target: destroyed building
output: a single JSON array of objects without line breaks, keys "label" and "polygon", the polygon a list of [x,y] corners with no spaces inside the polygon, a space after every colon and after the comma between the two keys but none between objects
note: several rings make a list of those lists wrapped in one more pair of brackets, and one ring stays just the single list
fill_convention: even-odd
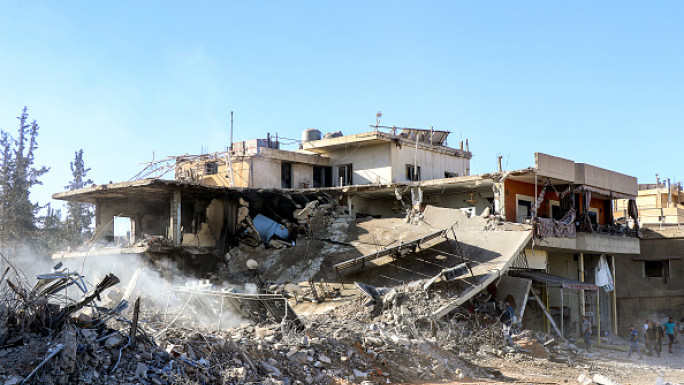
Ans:
[{"label": "destroyed building", "polygon": [[[96,204],[96,237],[109,242],[117,238],[112,225],[114,216],[130,218],[130,243],[110,249],[103,248],[88,253],[143,253],[156,259],[168,258],[194,265],[199,274],[233,266],[239,238],[248,233],[263,233],[264,227],[285,232],[274,237],[267,231],[266,239],[256,239],[267,245],[273,238],[278,246],[295,249],[302,244],[295,238],[308,239],[306,250],[314,261],[291,263],[287,279],[322,278],[324,267],[344,266],[345,261],[357,260],[351,265],[364,265],[372,259],[420,251],[421,242],[434,241],[430,236],[446,240],[454,223],[421,235],[416,232],[407,238],[398,238],[395,231],[384,236],[411,243],[411,247],[378,241],[381,218],[404,218],[413,223],[429,206],[456,210],[467,217],[493,218],[498,224],[518,224],[535,232],[521,247],[494,253],[504,258],[491,268],[497,281],[514,267],[507,280],[522,293],[515,311],[527,327],[577,336],[579,315],[588,315],[597,331],[608,330],[617,333],[617,309],[615,289],[609,292],[596,286],[596,275],[606,276],[614,289],[615,259],[640,253],[636,231],[614,220],[612,202],[618,198],[634,200],[637,194],[636,179],[627,175],[540,153],[535,154],[535,166],[527,169],[469,176],[469,152],[442,147],[447,133],[427,130],[405,130],[330,137],[318,140],[316,133],[307,132],[301,153],[280,150],[276,141],[250,141],[233,145],[233,154],[243,150],[249,157],[223,159],[210,169],[196,158],[176,162],[176,182],[153,179],[98,186],[55,194],[55,199],[86,201]],[[331,208],[332,217],[319,224],[319,235],[307,214],[296,216],[319,204]],[[302,181],[310,175],[312,181],[328,180],[339,187],[305,188],[309,183],[294,183],[301,188],[282,189],[284,181]],[[473,297],[478,290],[473,291],[435,313],[443,317]],[[241,178],[242,183],[255,184],[256,175],[272,181],[257,183],[275,188],[226,187]],[[374,255],[353,232],[368,233],[370,248],[383,255]],[[419,171],[410,167],[409,152],[421,169],[421,180],[411,180]],[[426,268],[421,274],[400,278],[400,282],[437,273]],[[277,251],[282,258],[293,260],[298,251]],[[257,171],[258,164],[271,162],[271,171]],[[489,223],[475,230],[481,232],[500,226]],[[454,268],[458,261],[450,261],[440,269]],[[438,159],[445,157],[457,161],[446,165]],[[299,155],[297,167],[282,165],[294,160]],[[366,231],[360,218],[371,218]],[[70,252],[60,257],[78,257],[80,252]],[[237,165],[244,160],[249,172]],[[348,169],[344,159],[355,162]],[[321,177],[315,179],[314,170],[321,171]],[[475,282],[494,282],[485,277]],[[441,253],[459,255],[442,248]],[[528,289],[535,301],[528,302]],[[275,282],[284,274],[273,274]],[[319,242],[313,250],[309,242]],[[278,172],[289,169],[299,173]],[[485,264],[473,257],[471,262]],[[441,245],[456,247],[447,241]],[[458,241],[455,231],[451,237]]]},{"label": "destroyed building", "polygon": [[684,282],[679,278],[684,270],[684,207],[681,183],[671,184],[669,180],[663,181],[657,180],[655,184],[640,184],[637,199],[637,206],[632,206],[627,200],[615,200],[615,216],[631,220],[630,213],[638,212],[638,223],[641,227],[640,253],[635,253],[616,261],[616,274],[623,278],[616,281],[618,311],[621,315],[619,323],[621,329],[626,330],[629,324],[641,324],[647,319],[654,319],[661,322],[671,316],[681,324],[684,319]]},{"label": "destroyed building", "polygon": [[323,135],[317,129],[307,129],[302,133],[301,149],[294,151],[281,149],[281,141],[268,135],[267,139],[255,139],[234,143],[226,152],[196,156],[181,156],[175,158],[175,179],[219,186],[276,188],[312,188],[372,184],[389,184],[401,182],[448,178],[469,175],[471,154],[467,145],[458,149],[447,146],[448,131],[373,126],[375,131],[343,136],[341,132]]}]

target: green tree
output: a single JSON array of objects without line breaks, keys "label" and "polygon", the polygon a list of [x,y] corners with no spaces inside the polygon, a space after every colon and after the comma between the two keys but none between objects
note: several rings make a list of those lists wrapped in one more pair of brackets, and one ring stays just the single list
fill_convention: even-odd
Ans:
[{"label": "green tree", "polygon": [[[71,201],[67,203],[66,234],[67,241],[70,246],[77,246],[81,244],[92,236],[91,224],[94,215],[92,204]],[[71,162],[71,169],[73,178],[65,188],[69,190],[74,190],[82,188],[94,182],[86,177],[91,168],[86,168],[83,159],[83,149],[75,152],[75,157],[73,162]]]},{"label": "green tree", "polygon": [[16,139],[12,139],[6,132],[0,130],[0,178],[3,178],[0,182],[2,204],[0,212],[0,238],[3,242],[3,247],[12,246],[32,239],[37,233],[37,214],[41,206],[29,200],[30,188],[43,183],[38,179],[50,169],[44,166],[39,168],[34,167],[35,153],[38,147],[37,142],[39,126],[35,120],[29,123],[28,110],[25,106],[19,119],[20,123]]},{"label": "green tree", "polygon": [[43,255],[48,256],[56,251],[65,249],[67,245],[66,236],[66,227],[61,218],[61,211],[52,208],[49,202],[45,207],[45,215],[38,219],[41,225],[39,241],[36,248]]}]

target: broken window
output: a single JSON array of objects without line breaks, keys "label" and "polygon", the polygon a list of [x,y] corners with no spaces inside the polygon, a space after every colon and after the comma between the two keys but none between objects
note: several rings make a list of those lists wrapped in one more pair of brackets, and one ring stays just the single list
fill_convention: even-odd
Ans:
[{"label": "broken window", "polygon": [[281,187],[284,188],[292,188],[292,163],[285,162],[281,162]]},{"label": "broken window", "polygon": [[643,261],[644,277],[669,277],[669,260],[662,260],[658,261]]},{"label": "broken window", "polygon": [[406,166],[406,179],[410,181],[417,181],[421,180],[420,171],[420,166],[414,167],[414,165],[408,164]]},{"label": "broken window", "polygon": [[458,177],[459,175],[458,173],[445,171],[444,173],[444,177],[447,178],[451,178]]},{"label": "broken window", "polygon": [[531,217],[531,213],[533,198],[531,197],[517,197],[517,205],[516,218],[518,223],[525,223],[527,219]]},{"label": "broken window", "polygon": [[218,163],[216,162],[209,162],[205,163],[205,175],[210,175],[217,174],[218,172]]},{"label": "broken window", "polygon": [[345,164],[347,165],[342,165],[338,166],[338,179],[340,184],[338,185],[343,186],[351,185],[353,184],[352,177],[352,164]]}]

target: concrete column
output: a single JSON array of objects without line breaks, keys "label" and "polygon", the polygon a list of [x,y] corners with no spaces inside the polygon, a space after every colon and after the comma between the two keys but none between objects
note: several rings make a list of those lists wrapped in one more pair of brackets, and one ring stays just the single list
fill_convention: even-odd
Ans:
[{"label": "concrete column", "polygon": [[611,255],[611,267],[614,287],[611,293],[612,310],[613,328],[613,332],[616,336],[618,333],[617,308],[616,297],[616,284],[615,259],[615,255]]},{"label": "concrete column", "polygon": [[355,218],[355,216],[353,212],[352,197],[352,196],[350,193],[347,198],[348,202],[348,208],[349,214],[351,218]]},{"label": "concrete column", "polygon": [[600,308],[600,287],[596,292],[596,298],[597,296],[596,305],[596,316],[597,334],[598,338],[596,343],[600,344],[601,340],[601,329]]},{"label": "concrete column", "polygon": [[[583,283],[585,278],[584,275],[584,262],[583,253],[579,253],[578,261],[579,279]],[[584,290],[580,290],[579,303],[580,301],[580,313],[581,315],[585,315],[585,296]]]},{"label": "concrete column", "polygon": [[170,214],[169,233],[169,237],[173,242],[174,245],[179,245],[181,241],[181,195],[180,190],[174,190],[170,204]]}]

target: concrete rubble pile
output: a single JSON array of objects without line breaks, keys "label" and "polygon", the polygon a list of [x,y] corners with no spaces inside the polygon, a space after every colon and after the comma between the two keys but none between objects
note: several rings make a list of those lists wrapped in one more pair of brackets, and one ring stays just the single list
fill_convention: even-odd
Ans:
[{"label": "concrete rubble pile", "polygon": [[[80,290],[81,297],[77,299],[57,296],[59,285],[42,285],[43,289],[24,289],[11,279],[5,280],[0,352],[0,378],[5,384],[28,383],[54,384],[77,383],[107,384],[118,383],[168,384],[172,383],[223,384],[367,384],[422,380],[451,379],[464,376],[476,378],[498,376],[496,372],[471,363],[481,355],[496,355],[514,359],[536,356],[535,345],[546,351],[561,351],[565,357],[573,353],[567,346],[528,332],[518,336],[519,346],[508,346],[500,324],[488,318],[464,312],[447,320],[433,320],[430,314],[445,299],[422,290],[422,285],[413,283],[379,291],[384,294],[376,299],[361,295],[319,314],[301,317],[306,325],[306,330],[298,330],[286,322],[251,321],[223,331],[181,327],[162,321],[153,308],[140,311],[140,322],[134,330],[135,311],[133,321],[122,316],[126,303],[122,300],[112,308],[104,305],[118,303],[98,296],[118,280],[111,276],[89,291]],[[75,274],[73,280],[83,282]]]},{"label": "concrete rubble pile", "polygon": [[[391,270],[397,273],[426,269],[422,279],[387,278],[394,281],[393,287],[374,287],[368,284],[332,283],[338,277],[333,265],[377,251],[379,245],[400,247],[435,232],[452,227],[457,219],[471,233],[491,232],[480,243],[495,243],[488,218],[467,218],[462,214],[429,209],[431,223],[417,227],[401,218],[363,221],[354,221],[335,200],[321,198],[297,209],[290,220],[276,221],[261,214],[250,213],[250,203],[241,199],[238,216],[241,239],[227,254],[219,272],[201,285],[174,287],[158,297],[151,293],[142,293],[142,307],[127,305],[138,278],[132,278],[126,290],[115,287],[119,280],[111,273],[89,290],[80,275],[57,268],[52,273],[39,276],[37,285],[18,284],[20,273],[0,278],[0,382],[7,384],[29,383],[152,384],[366,384],[452,380],[463,377],[504,379],[500,371],[476,364],[490,356],[512,361],[542,359],[572,364],[581,353],[576,346],[545,334],[522,331],[509,338],[498,319],[501,308],[487,292],[488,272],[476,276],[460,256],[478,247],[468,246],[469,234],[459,233],[463,243],[442,241],[453,258],[447,262],[425,255],[419,261],[405,258],[406,268],[393,263],[376,264],[377,271]],[[440,316],[435,315],[465,293],[473,297]],[[490,254],[515,256],[514,247]],[[347,275],[358,280],[366,275],[363,269]],[[488,261],[482,260],[480,270],[486,271]],[[232,323],[221,323],[227,312]],[[517,236],[516,241],[524,245],[524,237]],[[198,322],[200,316],[212,322]]]}]

